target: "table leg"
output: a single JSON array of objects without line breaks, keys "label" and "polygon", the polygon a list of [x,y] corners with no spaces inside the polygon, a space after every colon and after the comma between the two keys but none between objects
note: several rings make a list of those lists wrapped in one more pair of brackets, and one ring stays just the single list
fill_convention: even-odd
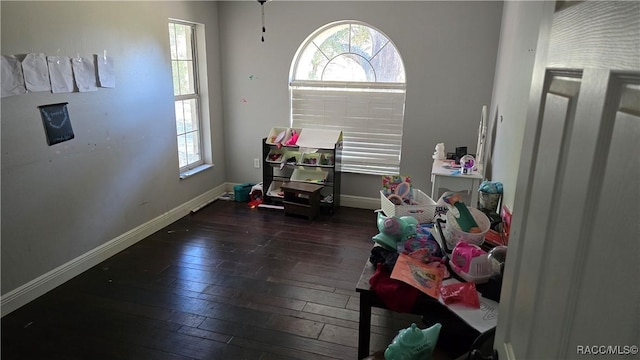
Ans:
[{"label": "table leg", "polygon": [[476,208],[479,206],[478,203],[478,199],[479,195],[478,192],[480,185],[480,181],[479,179],[475,179],[472,183],[471,196],[471,206]]},{"label": "table leg", "polygon": [[438,181],[438,177],[436,175],[432,174],[431,177],[432,186],[431,193],[431,197],[434,201],[438,201],[437,193],[439,185]]},{"label": "table leg", "polygon": [[371,317],[372,300],[371,297],[364,293],[360,293],[360,307],[359,318],[358,353],[358,359],[362,359],[369,356],[370,346],[370,339]]}]

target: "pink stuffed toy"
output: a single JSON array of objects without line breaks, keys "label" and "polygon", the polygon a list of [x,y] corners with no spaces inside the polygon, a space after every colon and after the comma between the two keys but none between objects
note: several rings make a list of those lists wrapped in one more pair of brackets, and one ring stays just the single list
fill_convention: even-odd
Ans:
[{"label": "pink stuffed toy", "polygon": [[289,146],[296,145],[299,135],[295,129],[292,129],[292,135],[290,139],[286,141],[285,145]]}]

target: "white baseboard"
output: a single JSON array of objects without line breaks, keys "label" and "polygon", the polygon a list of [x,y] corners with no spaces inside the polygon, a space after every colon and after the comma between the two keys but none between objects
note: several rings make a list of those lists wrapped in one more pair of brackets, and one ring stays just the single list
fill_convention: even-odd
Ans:
[{"label": "white baseboard", "polygon": [[341,195],[340,200],[340,204],[341,206],[358,208],[375,210],[381,208],[380,198],[370,198],[355,196],[345,195]]},{"label": "white baseboard", "polygon": [[206,192],[187,202],[115,238],[64,264],[11,291],[1,296],[0,305],[1,316],[3,317],[8,314],[103,261],[190,213],[197,210],[216,199],[234,185],[226,183]]},{"label": "white baseboard", "polygon": [[[0,311],[2,317],[23,306],[69,280],[139,241],[183,217],[192,211],[196,211],[215,200],[224,193],[233,190],[234,183],[225,183],[121,235],[62,265],[1,296],[0,301]],[[379,198],[370,198],[341,195],[341,206],[376,210],[380,208]]]}]

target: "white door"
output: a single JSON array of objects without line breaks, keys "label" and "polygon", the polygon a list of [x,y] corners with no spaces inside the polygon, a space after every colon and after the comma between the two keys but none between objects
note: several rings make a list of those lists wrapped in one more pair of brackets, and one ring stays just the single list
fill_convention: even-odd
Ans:
[{"label": "white door", "polygon": [[551,2],[545,5],[547,15],[541,27],[514,207],[511,239],[507,260],[494,346],[500,359],[539,359],[638,358],[637,352],[640,345],[640,18],[640,2],[595,2],[559,3],[559,9]]}]

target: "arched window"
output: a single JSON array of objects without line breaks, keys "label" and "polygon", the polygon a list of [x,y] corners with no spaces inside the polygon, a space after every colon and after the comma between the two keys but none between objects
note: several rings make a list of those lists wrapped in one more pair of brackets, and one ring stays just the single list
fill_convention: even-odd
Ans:
[{"label": "arched window", "polygon": [[291,127],[299,128],[339,129],[343,131],[343,162],[342,171],[369,174],[399,174],[406,85],[403,62],[394,44],[381,32],[365,23],[354,21],[342,21],[329,24],[315,31],[299,48],[293,60],[290,77],[291,115]]}]

